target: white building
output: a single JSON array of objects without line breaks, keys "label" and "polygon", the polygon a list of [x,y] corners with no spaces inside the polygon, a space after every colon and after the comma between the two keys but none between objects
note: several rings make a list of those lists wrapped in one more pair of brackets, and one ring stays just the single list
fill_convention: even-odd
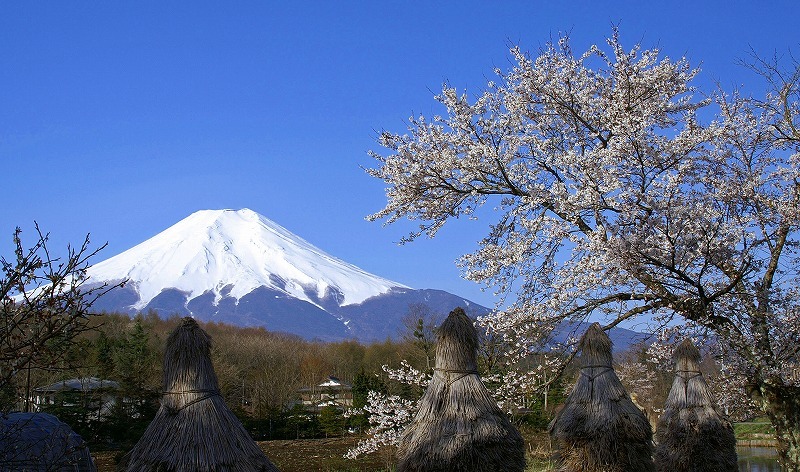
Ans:
[{"label": "white building", "polygon": [[334,406],[342,410],[352,408],[353,402],[352,386],[351,385],[341,381],[336,377],[330,376],[328,379],[317,385],[312,387],[304,387],[298,390],[301,396],[301,401],[305,408],[311,411],[318,411],[327,406]]}]

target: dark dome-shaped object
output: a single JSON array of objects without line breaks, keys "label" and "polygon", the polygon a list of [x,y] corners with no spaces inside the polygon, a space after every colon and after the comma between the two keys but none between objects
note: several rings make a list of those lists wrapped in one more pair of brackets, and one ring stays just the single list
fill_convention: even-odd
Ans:
[{"label": "dark dome-shaped object", "polygon": [[66,424],[53,415],[45,413],[11,413],[6,415],[0,415],[2,422],[0,429],[0,470],[11,472],[33,471],[74,472],[95,472],[96,468],[84,440]]}]

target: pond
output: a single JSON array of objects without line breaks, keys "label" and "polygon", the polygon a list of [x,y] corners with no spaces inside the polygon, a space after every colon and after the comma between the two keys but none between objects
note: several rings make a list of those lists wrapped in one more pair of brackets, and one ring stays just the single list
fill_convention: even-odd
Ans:
[{"label": "pond", "polygon": [[738,463],[739,472],[781,472],[777,460],[777,452],[774,448],[766,447],[737,447]]}]

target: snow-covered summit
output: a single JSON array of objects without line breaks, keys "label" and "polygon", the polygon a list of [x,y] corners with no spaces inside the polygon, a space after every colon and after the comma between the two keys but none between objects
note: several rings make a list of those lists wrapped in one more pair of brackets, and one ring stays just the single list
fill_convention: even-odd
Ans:
[{"label": "snow-covered summit", "polygon": [[186,293],[190,299],[211,291],[217,300],[224,296],[239,299],[262,285],[293,297],[317,305],[323,300],[332,300],[339,306],[358,304],[369,298],[389,292],[392,288],[408,288],[403,285],[368,273],[361,269],[328,254],[265,217],[249,209],[237,210],[205,210],[196,212],[148,240],[118,255],[92,266],[88,274],[91,280],[99,282],[128,279],[140,297],[133,308],[142,309],[164,289],[173,288]]}]

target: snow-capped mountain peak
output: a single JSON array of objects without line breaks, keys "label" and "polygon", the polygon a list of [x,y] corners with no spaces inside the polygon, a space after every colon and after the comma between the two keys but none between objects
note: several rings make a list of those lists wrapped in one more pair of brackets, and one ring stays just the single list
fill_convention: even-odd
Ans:
[{"label": "snow-capped mountain peak", "polygon": [[140,298],[131,308],[141,309],[166,288],[172,288],[184,293],[191,299],[209,292],[213,293],[217,302],[223,297],[240,298],[262,286],[317,305],[323,300],[333,301],[340,306],[360,303],[371,297],[386,293],[395,288],[408,288],[403,285],[368,273],[328,254],[265,217],[249,209],[237,210],[205,210],[196,212],[148,240],[116,256],[92,266],[89,271],[90,279],[97,282],[128,279]]}]

